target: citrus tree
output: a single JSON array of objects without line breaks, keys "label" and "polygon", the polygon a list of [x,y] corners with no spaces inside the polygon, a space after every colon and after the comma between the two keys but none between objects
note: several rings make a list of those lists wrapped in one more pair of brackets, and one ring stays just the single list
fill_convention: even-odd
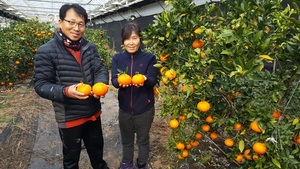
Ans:
[{"label": "citrus tree", "polygon": [[144,44],[157,56],[158,62],[155,66],[160,70],[160,86],[157,87],[162,101],[162,108],[159,115],[170,119],[170,125],[172,132],[169,138],[168,145],[173,151],[173,156],[183,163],[193,160],[202,163],[209,161],[197,147],[203,138],[210,140],[235,166],[242,168],[298,168],[300,164],[299,114],[300,104],[300,17],[299,2],[295,1],[284,7],[280,0],[247,0],[221,1],[217,3],[207,3],[202,7],[198,7],[190,0],[168,0],[164,3],[171,8],[155,16],[154,23],[148,26],[143,33]]},{"label": "citrus tree", "polygon": [[101,27],[96,29],[92,28],[87,28],[85,33],[84,36],[89,40],[95,44],[98,50],[99,55],[107,67],[108,68],[110,68],[112,57],[115,51],[109,48],[109,38],[107,35],[105,30]]},{"label": "citrus tree", "polygon": [[17,81],[32,73],[33,69],[33,57],[38,47],[42,44],[48,41],[52,36],[53,31],[49,23],[40,23],[35,19],[31,20],[27,20],[24,22],[16,22],[10,27],[4,28],[0,30],[1,39],[0,46],[1,49],[0,54],[0,77],[1,85],[7,85],[11,86]]},{"label": "citrus tree", "polygon": [[[53,36],[54,28],[50,23],[46,22],[40,23],[36,18],[31,20],[27,20],[24,22],[16,22],[10,27],[4,28],[0,30],[0,34],[2,38],[0,45],[1,50],[0,53],[0,81],[2,86],[13,86],[15,82],[22,79],[28,75],[32,75],[33,69],[33,58],[38,48],[43,44],[50,40]],[[99,54],[107,66],[110,67],[110,62],[113,51],[108,48],[108,37],[103,29],[93,29],[87,28],[86,32],[85,37],[95,43],[98,50]]]}]

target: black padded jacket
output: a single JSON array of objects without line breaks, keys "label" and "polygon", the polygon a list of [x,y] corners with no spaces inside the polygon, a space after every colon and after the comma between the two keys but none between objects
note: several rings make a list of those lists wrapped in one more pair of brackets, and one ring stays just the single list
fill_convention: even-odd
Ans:
[{"label": "black padded jacket", "polygon": [[65,46],[61,37],[56,33],[50,41],[39,47],[34,57],[34,75],[33,79],[35,91],[39,96],[52,101],[55,113],[55,118],[58,123],[65,123],[65,122],[91,116],[98,112],[101,108],[100,100],[95,98],[92,96],[85,100],[74,99],[66,97],[63,92],[67,86],[82,82],[92,85],[98,82],[102,82],[108,85],[108,71],[99,56],[95,45],[83,38],[82,44],[80,49],[81,55],[81,66],[70,52]]},{"label": "black padded jacket", "polygon": [[[134,54],[130,54],[126,52],[119,53],[113,56],[111,67],[111,82],[114,87],[118,88],[118,92],[119,108],[131,114],[140,114],[145,112],[149,110],[154,106],[155,102],[153,88],[157,82],[158,69],[154,66],[157,62],[155,57],[152,53],[145,52],[140,49]],[[148,78],[145,82],[144,86],[140,87],[131,86],[126,88],[121,88],[118,83],[117,78],[118,78],[119,70],[123,72],[127,71],[126,73],[132,77],[135,73],[140,73],[146,76]]]}]

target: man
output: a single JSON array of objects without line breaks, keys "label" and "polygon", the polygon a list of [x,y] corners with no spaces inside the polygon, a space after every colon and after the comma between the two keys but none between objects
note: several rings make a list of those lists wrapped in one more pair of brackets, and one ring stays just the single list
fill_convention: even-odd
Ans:
[{"label": "man", "polygon": [[64,169],[78,169],[78,165],[80,157],[81,147],[81,142],[83,141],[90,159],[91,164],[94,169],[108,169],[107,164],[103,159],[103,144],[104,144],[100,117],[101,109],[100,98],[91,92],[89,96],[77,91],[76,88],[81,82],[91,86],[98,82],[102,82],[108,85],[108,70],[101,61],[95,45],[83,38],[86,27],[87,19],[87,14],[84,8],[77,4],[65,4],[60,8],[59,15],[59,29],[55,34],[53,39],[39,48],[35,56],[34,69],[35,73],[33,79],[35,90],[39,96],[51,100],[55,111],[55,117],[58,127],[60,136],[63,146],[63,163]]}]

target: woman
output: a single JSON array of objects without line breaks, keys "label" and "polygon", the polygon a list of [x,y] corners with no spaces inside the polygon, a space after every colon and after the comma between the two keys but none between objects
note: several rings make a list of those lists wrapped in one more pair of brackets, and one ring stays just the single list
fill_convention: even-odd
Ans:
[{"label": "woman", "polygon": [[[111,81],[114,87],[118,88],[119,114],[119,124],[121,135],[123,155],[120,167],[122,169],[132,169],[136,167],[140,169],[146,169],[149,156],[150,146],[149,131],[154,118],[155,111],[154,104],[154,98],[153,87],[156,85],[158,69],[154,67],[156,60],[155,56],[153,54],[142,51],[140,48],[141,41],[140,36],[140,28],[135,22],[129,22],[124,25],[121,31],[122,44],[124,45],[125,51],[113,56],[111,70],[112,76]],[[123,85],[118,83],[118,76],[120,75],[120,71],[125,72],[132,77],[136,72],[144,75],[145,82],[141,84]],[[138,146],[138,157],[135,167],[133,162],[135,134],[136,132],[136,142]]]}]

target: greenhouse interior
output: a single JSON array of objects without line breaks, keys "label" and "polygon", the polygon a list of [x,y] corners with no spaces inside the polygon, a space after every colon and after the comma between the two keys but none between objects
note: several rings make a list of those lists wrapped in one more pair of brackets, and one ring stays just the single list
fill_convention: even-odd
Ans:
[{"label": "greenhouse interior", "polygon": [[[64,158],[60,127],[56,119],[73,112],[78,114],[71,116],[70,129],[94,121],[98,123],[101,116],[104,143],[103,158],[110,169],[119,169],[123,162],[122,136],[119,123],[123,105],[118,105],[122,98],[129,102],[124,102],[125,108],[131,108],[135,105],[148,107],[136,117],[132,108],[128,112],[130,119],[137,117],[146,118],[145,123],[151,121],[146,148],[145,163],[138,164],[139,142],[129,144],[134,147],[134,158],[128,162],[129,168],[158,169],[300,169],[300,4],[300,0],[0,0],[0,169],[62,169]],[[87,21],[71,9],[67,16],[75,19],[60,18],[59,11],[62,6],[69,3],[81,5],[87,11]],[[77,147],[82,153],[78,164],[81,169],[93,169],[87,148],[76,138]],[[128,39],[122,34],[122,29],[127,22],[137,23],[142,30]],[[95,94],[96,86],[104,78],[108,78],[102,95]],[[141,76],[139,84],[134,83],[132,79],[136,74]],[[127,77],[125,85],[118,80],[123,74]],[[84,109],[93,109],[92,116],[86,116]],[[141,128],[137,127],[131,130],[133,138]],[[79,97],[70,97],[68,89],[72,90]],[[100,81],[97,75],[101,70],[103,74]],[[81,92],[78,88],[84,86],[87,91]],[[143,116],[144,112],[155,113],[153,115]],[[141,97],[135,96],[135,92],[145,94]],[[98,105],[90,106],[90,100]],[[73,110],[66,113],[67,107]],[[138,70],[145,71],[142,75]],[[123,68],[118,70],[116,65]]]}]

